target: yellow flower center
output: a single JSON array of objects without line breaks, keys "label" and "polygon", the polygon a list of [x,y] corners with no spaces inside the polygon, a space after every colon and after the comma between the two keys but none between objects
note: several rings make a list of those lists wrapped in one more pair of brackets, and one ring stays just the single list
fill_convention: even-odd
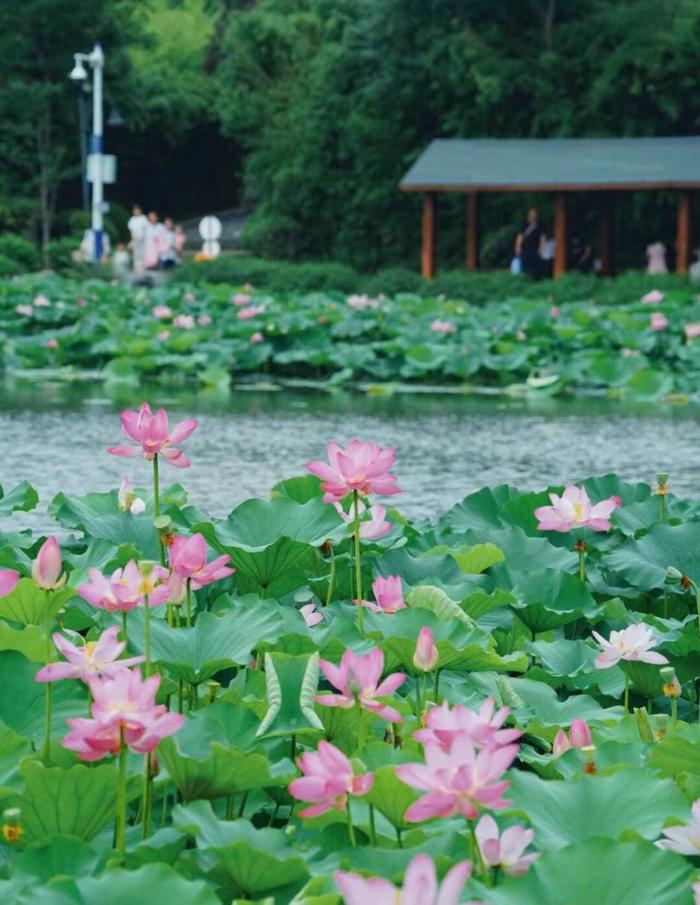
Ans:
[{"label": "yellow flower center", "polygon": [[583,508],[583,504],[579,503],[573,503],[574,515],[574,521],[578,522],[582,522],[584,519]]},{"label": "yellow flower center", "polygon": [[2,838],[8,843],[13,844],[20,840],[23,833],[22,827],[17,825],[3,824],[2,827]]}]

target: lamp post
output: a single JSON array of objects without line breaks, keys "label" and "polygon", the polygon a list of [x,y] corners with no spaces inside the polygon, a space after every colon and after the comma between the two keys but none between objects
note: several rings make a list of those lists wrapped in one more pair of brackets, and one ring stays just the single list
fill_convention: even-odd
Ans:
[{"label": "lamp post", "polygon": [[70,79],[76,82],[82,82],[89,76],[83,63],[88,62],[93,72],[93,124],[90,148],[92,160],[91,168],[92,182],[91,222],[93,234],[93,250],[96,267],[101,262],[103,246],[103,171],[102,167],[103,145],[103,81],[104,55],[100,44],[96,42],[90,54],[74,53],[74,66],[69,75]]}]

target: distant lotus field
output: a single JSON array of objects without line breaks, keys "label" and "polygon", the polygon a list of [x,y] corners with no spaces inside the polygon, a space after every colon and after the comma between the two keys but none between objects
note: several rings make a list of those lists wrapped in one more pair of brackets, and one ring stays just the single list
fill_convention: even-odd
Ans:
[{"label": "distant lotus field", "polygon": [[468,298],[426,297],[406,293],[390,297],[338,293],[269,293],[251,286],[201,285],[190,287],[174,284],[152,290],[97,281],[78,282],[66,278],[33,276],[0,281],[0,363],[9,372],[43,369],[95,373],[108,380],[137,383],[146,378],[173,385],[188,382],[216,386],[262,374],[269,378],[310,380],[340,386],[440,385],[466,391],[475,387],[494,387],[516,392],[551,394],[580,389],[631,398],[696,397],[700,373],[700,302],[690,285],[633,294],[624,279],[607,287],[604,303],[577,297],[555,303],[547,297],[497,298],[485,305],[471,305]]},{"label": "distant lotus field", "polygon": [[[700,504],[677,498],[665,474],[651,487],[607,475],[537,492],[502,485],[473,492],[434,521],[401,517],[401,453],[358,438],[345,446],[319,443],[317,459],[284,463],[288,476],[264,498],[246,500],[221,520],[192,505],[181,482],[188,469],[187,440],[200,426],[191,418],[173,425],[165,410],[127,409],[95,456],[122,460],[126,474],[118,489],[75,497],[60,493],[48,505],[56,531],[43,536],[13,529],[12,512],[34,509],[38,497],[28,482],[0,496],[0,816],[0,899],[20,905],[226,905],[247,902],[269,905],[545,905],[689,905],[699,902],[700,810]],[[60,343],[76,326],[122,316],[109,308],[130,300],[132,323],[153,329],[152,298],[93,286],[83,306],[38,305],[33,319],[75,319],[54,331]],[[354,310],[328,298],[288,303],[335,312],[346,326],[379,317],[381,309]],[[206,297],[209,315],[243,331],[231,300]],[[204,299],[181,300],[177,316],[203,317]],[[279,325],[284,303],[255,298],[258,305]],[[137,342],[122,328],[108,339]],[[399,311],[418,300],[394,300],[394,318]]]}]

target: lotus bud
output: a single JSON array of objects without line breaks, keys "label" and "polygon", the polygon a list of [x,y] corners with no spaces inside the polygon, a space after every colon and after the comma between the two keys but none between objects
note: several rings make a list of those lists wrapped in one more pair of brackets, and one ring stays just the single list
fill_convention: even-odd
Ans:
[{"label": "lotus bud", "polygon": [[439,661],[439,653],[431,629],[427,627],[423,627],[420,631],[417,642],[413,659],[413,663],[416,669],[426,672],[430,672],[435,669]]},{"label": "lotus bud", "polygon": [[593,744],[586,746],[581,749],[585,758],[584,773],[591,774],[597,773],[597,767],[594,759],[596,748]]},{"label": "lotus bud", "polygon": [[51,536],[42,545],[32,566],[32,577],[36,585],[43,590],[53,590],[61,588],[65,583],[67,578],[66,574],[61,575],[61,549],[55,536]]},{"label": "lotus bud", "polygon": [[661,669],[660,673],[663,683],[663,695],[670,698],[677,698],[681,696],[681,687],[676,675],[674,668],[669,666]]},{"label": "lotus bud", "polygon": [[14,807],[3,810],[3,821],[1,830],[4,841],[9,844],[13,844],[19,841],[23,833],[23,830],[20,824],[21,814],[20,808]]},{"label": "lotus bud", "polygon": [[552,755],[555,759],[559,757],[567,751],[571,749],[571,744],[567,735],[562,729],[559,729],[555,737],[552,749]]},{"label": "lotus bud", "polygon": [[221,686],[219,682],[215,680],[210,680],[207,682],[207,686],[209,694],[209,703],[215,703],[216,697],[218,690]]},{"label": "lotus bud", "polygon": [[671,585],[677,584],[682,582],[684,576],[682,572],[675,567],[669,566],[666,571],[665,583]]},{"label": "lotus bud", "polygon": [[667,484],[669,477],[669,473],[660,473],[656,475],[657,485],[656,493],[659,495],[665,495],[668,493]]},{"label": "lotus bud", "polygon": [[582,749],[592,745],[592,738],[589,726],[583,719],[575,719],[571,725],[569,735],[570,742],[572,747]]}]

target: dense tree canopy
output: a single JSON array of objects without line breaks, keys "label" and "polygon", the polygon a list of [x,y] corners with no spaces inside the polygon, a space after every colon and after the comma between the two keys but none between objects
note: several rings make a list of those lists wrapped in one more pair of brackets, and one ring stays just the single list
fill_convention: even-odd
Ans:
[{"label": "dense tree canopy", "polygon": [[[700,97],[694,87],[700,62],[700,6],[696,0],[457,0],[106,0],[98,5],[65,4],[58,0],[30,0],[0,6],[0,54],[8,88],[0,93],[0,111],[6,124],[0,173],[0,215],[9,225],[11,211],[27,211],[30,197],[38,200],[46,237],[55,207],[78,207],[76,109],[66,76],[74,49],[87,49],[98,36],[109,54],[108,93],[125,116],[125,128],[106,137],[120,159],[120,181],[110,196],[124,205],[145,193],[144,202],[185,215],[242,203],[255,210],[246,239],[254,250],[285,257],[334,257],[365,268],[415,260],[418,224],[417,199],[399,195],[396,183],[432,137],[636,135],[693,134],[698,128]],[[637,253],[650,238],[671,236],[673,214],[667,198],[637,195],[621,201],[620,244]],[[486,258],[503,264],[524,199],[493,197],[485,207]],[[443,257],[456,259],[461,253],[463,230],[460,199],[441,200]],[[592,220],[591,200],[578,204],[582,232]]]}]

